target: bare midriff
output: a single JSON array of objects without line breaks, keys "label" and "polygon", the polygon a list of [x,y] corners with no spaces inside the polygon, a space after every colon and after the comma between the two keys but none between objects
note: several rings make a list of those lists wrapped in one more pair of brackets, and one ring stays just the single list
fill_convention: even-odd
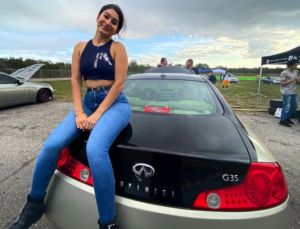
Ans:
[{"label": "bare midriff", "polygon": [[114,81],[108,80],[104,80],[100,79],[98,80],[87,80],[85,81],[86,87],[91,88],[96,87],[109,86],[113,85]]}]

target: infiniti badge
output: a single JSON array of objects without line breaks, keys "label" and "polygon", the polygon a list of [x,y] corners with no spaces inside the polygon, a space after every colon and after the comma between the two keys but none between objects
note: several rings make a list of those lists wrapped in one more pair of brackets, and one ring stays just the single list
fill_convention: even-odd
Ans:
[{"label": "infiniti badge", "polygon": [[145,178],[153,176],[155,173],[155,171],[153,167],[149,165],[141,163],[137,164],[136,164],[132,167],[134,174],[135,172],[135,175],[139,181],[143,181],[142,180],[141,178],[143,173],[144,173]]}]

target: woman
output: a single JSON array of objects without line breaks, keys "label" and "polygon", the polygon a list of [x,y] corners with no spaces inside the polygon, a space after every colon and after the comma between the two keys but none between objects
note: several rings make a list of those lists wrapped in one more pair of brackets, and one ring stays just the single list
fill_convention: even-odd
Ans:
[{"label": "woman", "polygon": [[[72,59],[72,74],[71,79],[74,108],[71,112],[58,126],[49,136],[42,149],[34,171],[32,186],[31,191],[27,198],[27,202],[19,218],[9,229],[26,229],[39,220],[43,214],[43,208],[46,189],[55,170],[59,155],[67,145],[84,131],[91,131],[87,144],[86,150],[89,163],[93,177],[96,200],[100,219],[98,221],[101,229],[109,228],[114,229],[118,228],[115,221],[115,203],[114,176],[108,152],[111,145],[121,131],[129,122],[131,115],[131,109],[127,99],[122,91],[125,81],[128,63],[126,51],[124,47],[121,43],[115,42],[111,39],[113,35],[118,34],[118,36],[125,26],[124,16],[121,10],[117,5],[110,4],[102,7],[97,17],[97,28],[96,33],[93,39],[87,42],[81,42],[75,46]],[[81,99],[82,75],[86,81],[87,91],[83,100]]]}]

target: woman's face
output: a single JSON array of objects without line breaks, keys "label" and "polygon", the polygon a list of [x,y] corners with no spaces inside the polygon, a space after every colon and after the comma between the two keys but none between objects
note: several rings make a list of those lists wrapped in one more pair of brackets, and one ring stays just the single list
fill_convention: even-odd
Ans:
[{"label": "woman's face", "polygon": [[107,9],[100,14],[102,15],[98,15],[97,20],[97,27],[98,31],[107,35],[111,36],[115,34],[119,23],[119,17],[115,10],[113,9]]}]

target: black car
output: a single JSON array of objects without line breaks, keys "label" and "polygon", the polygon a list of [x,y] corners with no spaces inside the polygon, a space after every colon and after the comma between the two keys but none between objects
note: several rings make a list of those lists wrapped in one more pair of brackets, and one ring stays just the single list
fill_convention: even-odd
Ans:
[{"label": "black car", "polygon": [[[217,89],[204,77],[191,74],[175,73],[167,73],[165,67],[163,73],[148,73],[132,75],[126,79],[124,90],[132,109],[132,116],[130,122],[117,138],[110,150],[110,155],[115,177],[116,203],[116,213],[118,221],[124,229],[142,228],[147,229],[179,229],[186,228],[193,229],[204,228],[217,229],[221,228],[240,229],[250,229],[255,228],[274,229],[291,228],[291,214],[288,193],[283,173],[277,161],[252,132],[240,122]],[[56,171],[47,192],[45,214],[54,224],[63,229],[95,228],[98,217],[93,189],[93,181],[86,153],[86,144],[89,134],[85,132],[75,140],[61,154]]]}]

